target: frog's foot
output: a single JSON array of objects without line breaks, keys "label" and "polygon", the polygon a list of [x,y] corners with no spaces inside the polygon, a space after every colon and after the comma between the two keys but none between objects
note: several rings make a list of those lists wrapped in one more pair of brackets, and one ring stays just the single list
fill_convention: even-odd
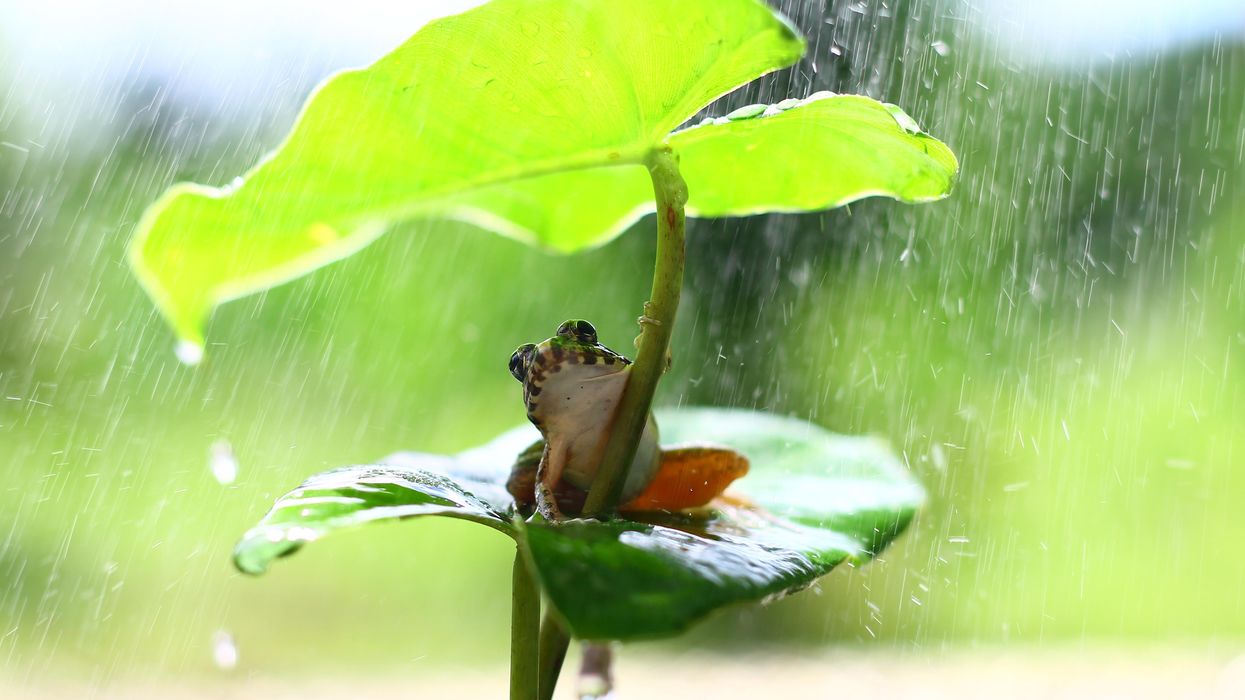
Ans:
[{"label": "frog's foot", "polygon": [[721,494],[734,481],[747,473],[749,466],[747,458],[737,452],[726,448],[703,446],[690,446],[663,451],[659,469],[643,493],[620,507],[624,511],[668,511],[702,507]]},{"label": "frog's foot", "polygon": [[643,314],[636,319],[642,329],[648,325],[658,326],[662,325],[661,321],[651,316],[650,314],[654,313],[654,306],[651,301],[646,301],[643,306]]}]

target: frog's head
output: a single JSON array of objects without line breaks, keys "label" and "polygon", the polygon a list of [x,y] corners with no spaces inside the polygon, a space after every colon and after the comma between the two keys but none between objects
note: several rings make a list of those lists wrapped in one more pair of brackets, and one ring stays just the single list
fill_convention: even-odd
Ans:
[{"label": "frog's head", "polygon": [[[597,381],[621,373],[630,365],[630,360],[599,343],[596,330],[589,321],[573,319],[560,324],[554,336],[538,344],[525,344],[516,349],[510,359],[510,373],[524,385],[524,396],[530,418],[539,425],[554,412],[562,413],[579,410],[585,403],[578,399],[591,398],[594,388],[604,390],[615,383]],[[551,396],[557,401],[543,400]]]}]

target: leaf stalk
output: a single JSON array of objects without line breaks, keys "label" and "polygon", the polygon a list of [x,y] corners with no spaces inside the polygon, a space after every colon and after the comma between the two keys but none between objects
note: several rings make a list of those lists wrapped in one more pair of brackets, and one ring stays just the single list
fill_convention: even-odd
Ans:
[{"label": "leaf stalk", "polygon": [[[598,473],[589,491],[583,511],[584,516],[605,519],[614,516],[626,478],[651,409],[655,390],[668,365],[669,346],[681,294],[685,257],[685,207],[688,197],[687,187],[679,171],[677,156],[669,145],[663,145],[652,150],[645,160],[653,185],[657,217],[657,250],[650,301],[644,305],[638,351],[619,405]],[[551,700],[570,640],[569,634],[551,610],[545,616],[540,638],[540,700]]]},{"label": "leaf stalk", "polygon": [[627,474],[649,415],[657,385],[667,366],[669,346],[681,294],[685,256],[685,207],[688,197],[687,187],[679,171],[677,156],[667,144],[652,150],[646,160],[653,186],[657,215],[657,250],[651,294],[640,321],[642,329],[637,356],[621,399],[597,475],[590,489],[583,511],[584,516],[607,519],[615,513]]},{"label": "leaf stalk", "polygon": [[570,640],[569,633],[550,609],[546,614],[540,629],[539,694],[540,700],[552,700],[565,658]]},{"label": "leaf stalk", "polygon": [[538,700],[538,657],[540,629],[540,594],[534,579],[525,562],[520,549],[516,548],[512,578],[510,700]]}]

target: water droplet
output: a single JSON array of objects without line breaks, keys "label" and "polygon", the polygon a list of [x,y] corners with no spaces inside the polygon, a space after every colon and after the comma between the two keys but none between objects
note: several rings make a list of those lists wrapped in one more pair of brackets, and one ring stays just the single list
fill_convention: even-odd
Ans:
[{"label": "water droplet", "polygon": [[214,664],[220,669],[226,671],[232,670],[236,667],[239,656],[236,644],[231,634],[223,630],[216,632],[213,638],[212,652]]},{"label": "water droplet", "polygon": [[947,56],[950,52],[949,45],[939,39],[931,43],[931,48],[940,56]]},{"label": "water droplet", "polygon": [[179,361],[188,366],[196,366],[202,361],[204,353],[203,345],[187,340],[183,340],[178,342],[175,348],[175,354]]},{"label": "water droplet", "polygon": [[768,105],[760,104],[752,104],[736,109],[725,116],[729,120],[741,120],[753,118],[763,114]]},{"label": "water droplet", "polygon": [[912,134],[919,134],[921,131],[919,124],[909,115],[896,105],[890,104],[884,104],[885,107],[895,120],[899,127],[906,132]]},{"label": "water droplet", "polygon": [[577,50],[577,55],[581,58],[587,59],[593,56],[593,52],[590,48],[582,47]]},{"label": "water droplet", "polygon": [[222,485],[228,485],[233,483],[237,477],[239,466],[231,445],[227,440],[220,439],[213,443],[210,449],[210,469],[215,479]]}]

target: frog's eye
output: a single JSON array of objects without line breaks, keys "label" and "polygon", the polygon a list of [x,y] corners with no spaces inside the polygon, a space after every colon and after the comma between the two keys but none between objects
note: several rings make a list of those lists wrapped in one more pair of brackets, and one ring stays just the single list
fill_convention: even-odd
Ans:
[{"label": "frog's eye", "polygon": [[587,321],[574,319],[563,322],[559,327],[556,335],[566,338],[572,339],[581,344],[594,345],[598,343],[598,338],[596,330],[592,324]]},{"label": "frog's eye", "polygon": [[592,324],[585,320],[577,320],[576,325],[577,335],[583,343],[595,345],[598,341],[597,331]]},{"label": "frog's eye", "polygon": [[527,373],[535,348],[534,344],[525,344],[516,349],[510,359],[509,366],[509,370],[516,379],[521,382],[525,381]]}]

